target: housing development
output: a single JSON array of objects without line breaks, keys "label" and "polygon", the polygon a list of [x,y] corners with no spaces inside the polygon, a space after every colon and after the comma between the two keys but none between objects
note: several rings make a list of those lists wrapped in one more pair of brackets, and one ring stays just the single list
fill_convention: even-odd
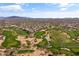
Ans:
[{"label": "housing development", "polygon": [[5,17],[0,19],[0,56],[72,56],[79,55],[79,19],[77,18],[32,18],[20,17],[16,16],[12,16],[10,17]]}]

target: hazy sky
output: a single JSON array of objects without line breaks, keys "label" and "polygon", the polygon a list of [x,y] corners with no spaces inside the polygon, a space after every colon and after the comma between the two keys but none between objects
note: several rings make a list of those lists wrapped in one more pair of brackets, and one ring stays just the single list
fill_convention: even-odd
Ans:
[{"label": "hazy sky", "polygon": [[57,18],[70,17],[79,17],[79,3],[62,3],[64,4],[56,3],[0,3],[0,14],[1,18],[3,16],[20,16],[27,17],[40,18]]}]

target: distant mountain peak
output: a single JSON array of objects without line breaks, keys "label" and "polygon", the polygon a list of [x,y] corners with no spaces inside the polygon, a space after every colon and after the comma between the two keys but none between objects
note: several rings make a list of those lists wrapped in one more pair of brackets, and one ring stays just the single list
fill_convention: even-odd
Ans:
[{"label": "distant mountain peak", "polygon": [[9,18],[22,18],[19,16],[8,16],[10,17],[6,17]]}]

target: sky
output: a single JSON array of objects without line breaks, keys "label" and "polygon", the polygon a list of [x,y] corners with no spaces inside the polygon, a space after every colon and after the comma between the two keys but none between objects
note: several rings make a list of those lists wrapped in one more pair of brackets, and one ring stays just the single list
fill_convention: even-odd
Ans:
[{"label": "sky", "polygon": [[39,18],[77,18],[75,17],[79,18],[79,3],[0,3],[0,17],[16,16],[26,17]]}]

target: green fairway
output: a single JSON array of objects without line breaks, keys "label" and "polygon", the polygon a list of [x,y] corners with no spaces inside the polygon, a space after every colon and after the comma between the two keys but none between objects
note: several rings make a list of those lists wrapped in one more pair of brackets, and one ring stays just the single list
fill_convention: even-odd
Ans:
[{"label": "green fairway", "polygon": [[16,27],[12,26],[14,27],[6,27],[5,29],[11,30],[15,32],[16,32],[17,35],[23,35],[27,37],[30,33],[30,32],[24,29]]},{"label": "green fairway", "polygon": [[5,39],[3,43],[2,44],[3,47],[8,48],[15,47],[19,47],[20,45],[20,41],[16,40],[18,35],[22,35],[28,37],[29,33],[29,31],[19,28],[15,27],[5,27],[4,29],[6,30],[3,30],[3,34],[5,37]]},{"label": "green fairway", "polygon": [[18,35],[23,35],[27,37],[29,35],[29,31],[21,29],[17,29],[15,30]]},{"label": "green fairway", "polygon": [[43,31],[37,31],[39,32],[35,32],[34,36],[37,38],[42,38],[44,36],[45,32]]},{"label": "green fairway", "polygon": [[5,37],[5,39],[3,43],[2,44],[3,47],[8,48],[15,47],[19,47],[20,46],[20,42],[17,40],[15,39],[17,38],[14,33],[13,35],[11,31],[4,31],[3,34]]},{"label": "green fairway", "polygon": [[39,47],[44,48],[48,47],[48,42],[46,38],[42,38],[44,39],[36,45]]}]

